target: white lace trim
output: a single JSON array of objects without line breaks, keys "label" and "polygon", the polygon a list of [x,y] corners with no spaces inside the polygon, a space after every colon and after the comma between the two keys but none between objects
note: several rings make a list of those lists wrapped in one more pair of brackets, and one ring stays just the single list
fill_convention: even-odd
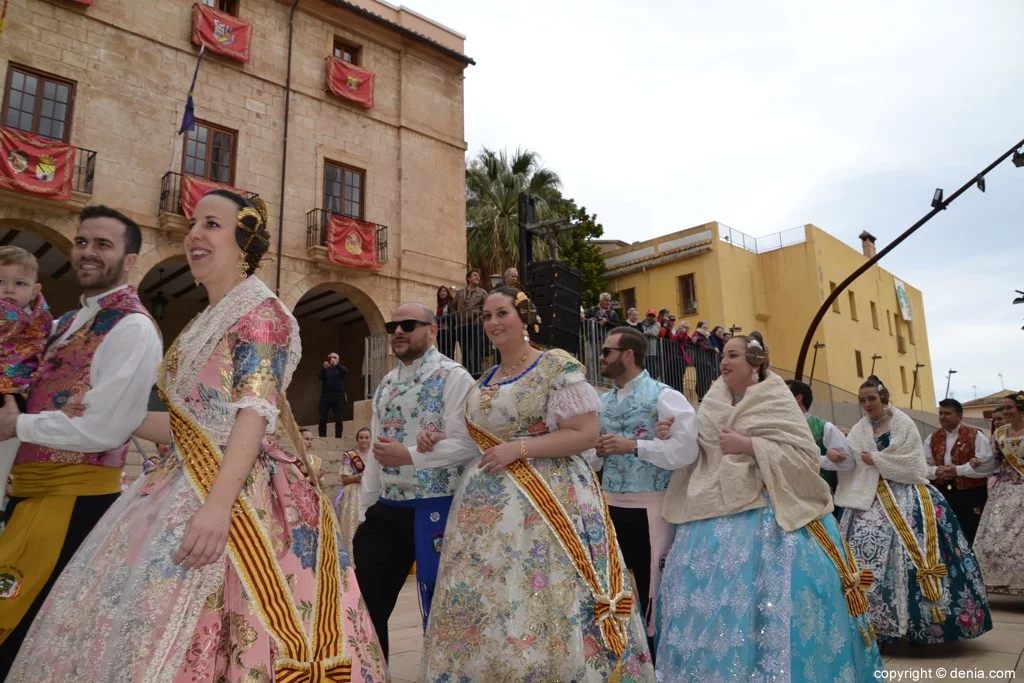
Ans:
[{"label": "white lace trim", "polygon": [[595,389],[585,381],[575,382],[554,390],[549,397],[547,410],[546,423],[550,428],[558,425],[560,419],[573,417],[592,412],[599,412],[601,407],[600,399]]},{"label": "white lace trim", "polygon": [[233,422],[238,411],[246,408],[254,410],[268,421],[266,433],[272,435],[276,430],[276,421],[279,414],[280,410],[268,400],[264,398],[252,396],[245,396],[241,400],[225,404],[225,408],[229,411]]}]

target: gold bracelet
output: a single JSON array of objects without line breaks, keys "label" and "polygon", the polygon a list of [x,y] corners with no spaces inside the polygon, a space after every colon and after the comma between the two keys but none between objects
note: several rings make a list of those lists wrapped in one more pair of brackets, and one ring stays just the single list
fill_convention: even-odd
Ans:
[{"label": "gold bracelet", "polygon": [[525,439],[520,441],[520,459],[525,462],[527,459],[527,442]]}]

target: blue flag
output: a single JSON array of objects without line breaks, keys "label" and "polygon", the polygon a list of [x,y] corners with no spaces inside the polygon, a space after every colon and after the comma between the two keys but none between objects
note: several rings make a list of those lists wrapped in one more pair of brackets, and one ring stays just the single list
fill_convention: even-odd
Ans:
[{"label": "blue flag", "polygon": [[191,132],[195,130],[196,126],[195,119],[195,112],[193,96],[199,69],[205,50],[205,45],[202,45],[200,50],[195,70],[189,91],[185,108],[179,132],[181,134],[187,131]]}]

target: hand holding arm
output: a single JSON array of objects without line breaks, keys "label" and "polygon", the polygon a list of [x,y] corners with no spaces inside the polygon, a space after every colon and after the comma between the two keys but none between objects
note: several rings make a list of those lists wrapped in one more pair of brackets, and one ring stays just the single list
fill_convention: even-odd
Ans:
[{"label": "hand holding arm", "polygon": [[[596,445],[598,438],[598,417],[596,411],[571,417],[560,418],[558,429],[542,436],[531,438],[526,441],[526,458],[560,458],[583,452]],[[520,458],[523,442],[517,441],[510,441],[494,447],[485,452],[478,466],[493,475],[502,471],[513,461]]]}]

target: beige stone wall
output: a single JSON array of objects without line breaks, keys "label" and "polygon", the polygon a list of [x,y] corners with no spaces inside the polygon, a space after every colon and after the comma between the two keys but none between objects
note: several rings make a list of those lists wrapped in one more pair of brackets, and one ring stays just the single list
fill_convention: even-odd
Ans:
[{"label": "beige stone wall", "polygon": [[[465,265],[463,64],[442,52],[352,12],[315,0],[302,3],[295,21],[288,159],[283,212],[281,186],[289,4],[273,0],[248,0],[241,4],[241,17],[255,25],[250,62],[244,65],[208,52],[201,67],[195,93],[197,118],[238,131],[234,185],[259,194],[268,202],[272,235],[284,221],[279,296],[291,308],[313,287],[329,284],[357,304],[366,322],[339,329],[335,340],[361,363],[361,335],[382,332],[383,322],[402,299],[432,301],[438,283],[462,282]],[[98,152],[93,194],[65,202],[34,200],[0,190],[0,224],[38,232],[66,252],[75,228],[74,214],[84,203],[106,203],[125,211],[144,227],[144,246],[133,279],[136,283],[167,259],[182,255],[183,225],[161,230],[157,212],[163,174],[181,169],[181,139],[176,135],[198,51],[190,42],[193,0],[104,0],[90,7],[59,1],[11,0],[0,60],[4,73],[10,61],[77,82],[70,142]],[[366,168],[365,219],[388,226],[389,261],[375,274],[311,260],[306,251],[306,212],[321,207],[324,159]],[[368,110],[325,92],[325,60],[336,36],[362,46],[362,65],[375,73],[375,109]],[[328,339],[302,340],[316,359],[304,361],[296,380],[303,415],[309,416],[312,374],[320,367]],[[403,13],[398,20],[452,48],[461,49],[462,37],[424,19]],[[163,321],[166,344],[193,311],[181,311]],[[351,368],[350,398],[361,398],[361,366]],[[260,276],[274,288],[277,264],[270,264]]]}]

